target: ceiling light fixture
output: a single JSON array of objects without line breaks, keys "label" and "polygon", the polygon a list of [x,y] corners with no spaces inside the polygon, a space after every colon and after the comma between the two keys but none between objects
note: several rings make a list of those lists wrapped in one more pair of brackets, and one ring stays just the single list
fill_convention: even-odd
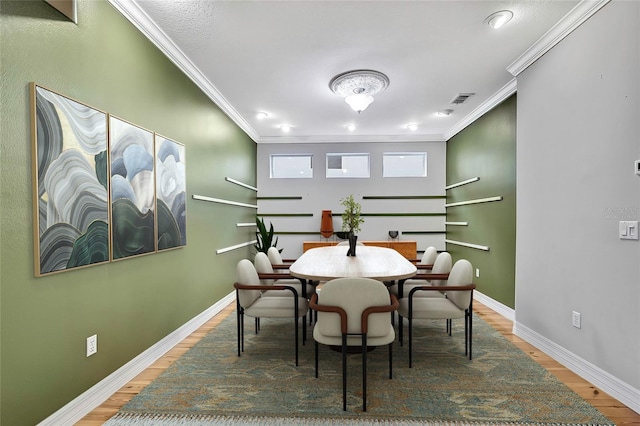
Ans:
[{"label": "ceiling light fixture", "polygon": [[446,109],[439,111],[435,114],[439,117],[445,117],[450,115],[453,111],[452,109]]},{"label": "ceiling light fixture", "polygon": [[287,125],[281,125],[280,128],[283,132],[289,132],[291,128],[291,126]]},{"label": "ceiling light fixture", "polygon": [[413,131],[417,130],[418,126],[416,125],[418,124],[412,123],[406,126],[409,130]]},{"label": "ceiling light fixture", "polygon": [[374,100],[373,95],[381,92],[387,88],[389,84],[389,79],[385,74],[372,70],[355,70],[343,73],[336,76],[330,81],[329,86],[334,93],[345,98],[345,102],[350,105],[353,110],[359,113],[367,108]]},{"label": "ceiling light fixture", "polygon": [[355,129],[355,125],[353,124],[349,124],[345,127],[350,131],[354,131]]},{"label": "ceiling light fixture", "polygon": [[513,16],[513,12],[509,10],[503,10],[494,13],[490,15],[485,19],[485,23],[487,23],[490,27],[494,29],[498,29],[507,23],[511,20]]},{"label": "ceiling light fixture", "polygon": [[256,118],[259,120],[261,120],[266,118],[270,115],[268,113],[264,112],[259,112],[256,114]]}]

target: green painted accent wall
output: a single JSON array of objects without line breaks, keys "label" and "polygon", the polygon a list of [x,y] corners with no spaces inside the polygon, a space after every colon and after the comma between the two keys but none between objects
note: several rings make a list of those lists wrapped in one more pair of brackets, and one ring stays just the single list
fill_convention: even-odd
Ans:
[{"label": "green painted accent wall", "polygon": [[[1,1],[0,6],[1,43],[0,60],[1,80],[0,219],[1,228],[0,251],[0,425],[26,425],[40,422],[145,350],[231,292],[237,260],[251,254],[252,246],[216,256],[216,249],[252,240],[255,229],[235,227],[237,222],[254,222],[255,209],[195,201],[190,196],[196,194],[255,204],[257,193],[225,181],[227,176],[252,185],[256,185],[256,144],[239,128],[140,32],[105,0],[78,1],[78,26],[68,21],[43,1]],[[38,278],[33,273],[32,184],[29,87],[31,81],[185,144],[187,156],[187,247]],[[86,337],[98,334],[98,354],[85,358]]]},{"label": "green painted accent wall", "polygon": [[479,181],[447,190],[447,203],[451,203],[495,196],[503,196],[502,201],[447,208],[447,222],[468,222],[468,226],[447,226],[447,239],[488,246],[489,252],[449,244],[445,245],[455,260],[466,257],[480,272],[480,278],[474,278],[478,291],[511,308],[515,308],[516,180],[516,95],[513,95],[449,140],[447,144],[446,182],[450,185],[478,176]]}]

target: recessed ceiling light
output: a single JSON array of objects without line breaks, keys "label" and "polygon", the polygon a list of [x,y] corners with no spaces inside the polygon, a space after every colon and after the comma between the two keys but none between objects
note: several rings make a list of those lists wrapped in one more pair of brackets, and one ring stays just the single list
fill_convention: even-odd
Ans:
[{"label": "recessed ceiling light", "polygon": [[453,111],[452,109],[446,109],[439,111],[435,114],[439,117],[445,117],[450,115]]},{"label": "recessed ceiling light", "polygon": [[261,120],[266,118],[270,115],[268,113],[264,112],[259,112],[256,114],[256,118],[259,120]]},{"label": "recessed ceiling light", "polygon": [[289,125],[281,125],[280,128],[283,132],[289,132],[291,130],[291,126]]},{"label": "recessed ceiling light", "polygon": [[417,124],[413,123],[411,123],[406,126],[409,130],[413,131],[417,130],[418,126]]},{"label": "recessed ceiling light", "polygon": [[513,16],[513,12],[509,10],[503,10],[494,13],[490,15],[485,19],[485,23],[487,23],[490,27],[494,29],[498,29],[507,23],[511,20]]},{"label": "recessed ceiling light", "polygon": [[355,125],[353,124],[349,124],[345,127],[350,131],[354,131],[355,129]]}]

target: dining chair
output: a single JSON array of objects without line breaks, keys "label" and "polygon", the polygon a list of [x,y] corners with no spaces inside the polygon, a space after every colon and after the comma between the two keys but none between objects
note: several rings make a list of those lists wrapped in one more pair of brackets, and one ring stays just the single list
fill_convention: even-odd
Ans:
[{"label": "dining chair", "polygon": [[422,256],[419,260],[415,259],[409,260],[413,263],[420,269],[430,269],[434,262],[438,254],[437,250],[434,246],[430,246],[425,249]]},{"label": "dining chair", "polygon": [[[472,313],[473,291],[476,285],[472,283],[473,271],[471,263],[465,259],[460,259],[453,266],[444,286],[418,286],[411,289],[406,297],[400,299],[398,311],[399,321],[399,338],[402,343],[403,333],[403,318],[408,318],[409,350],[409,367],[412,368],[412,352],[413,320],[418,319],[448,319],[447,326],[449,335],[451,334],[450,319],[465,318],[465,354],[472,360]],[[446,297],[418,297],[417,294],[421,292],[438,292],[444,290]]]},{"label": "dining chair", "polygon": [[289,267],[296,259],[283,259],[280,252],[276,247],[273,246],[268,248],[267,252],[267,256],[272,265],[273,269],[276,270],[284,269],[288,269]]},{"label": "dining chair", "polygon": [[[273,266],[268,257],[264,252],[257,252],[254,258],[254,265],[260,279],[262,285],[266,286],[281,285],[286,285],[295,288],[299,296],[309,299],[315,291],[315,287],[305,281],[307,280],[295,278],[285,271],[274,271]],[[267,290],[263,292],[263,296],[269,297],[273,295],[282,296],[280,292],[272,292],[267,289]]]},{"label": "dining chair", "polygon": [[256,333],[258,333],[258,319],[263,318],[293,318],[295,325],[295,365],[298,366],[299,319],[308,313],[308,302],[306,298],[300,297],[296,289],[289,285],[270,285],[268,292],[280,292],[281,296],[262,297],[266,286],[262,284],[253,263],[247,259],[243,259],[238,262],[236,270],[236,281],[234,285],[236,292],[237,338],[238,356],[244,351],[244,318],[246,314],[256,319]]},{"label": "dining chair", "polygon": [[363,411],[366,411],[367,387],[367,347],[388,345],[389,379],[392,379],[392,346],[396,335],[389,319],[389,313],[398,309],[398,302],[395,295],[389,293],[384,283],[368,278],[338,278],[325,283],[320,292],[313,295],[309,306],[319,314],[314,328],[313,335],[315,342],[315,377],[318,378],[319,344],[339,347],[342,354],[343,397],[343,410],[346,410],[347,368],[347,347],[360,347],[362,355],[362,379]]},{"label": "dining chair", "polygon": [[[401,280],[396,284],[389,287],[389,291],[395,294],[400,299],[406,296],[412,288],[425,285],[440,286],[444,285],[447,276],[450,272],[452,267],[452,258],[449,252],[442,252],[436,255],[429,272],[419,272],[412,278],[405,280]],[[416,297],[444,297],[444,294],[440,292],[420,292]]]}]

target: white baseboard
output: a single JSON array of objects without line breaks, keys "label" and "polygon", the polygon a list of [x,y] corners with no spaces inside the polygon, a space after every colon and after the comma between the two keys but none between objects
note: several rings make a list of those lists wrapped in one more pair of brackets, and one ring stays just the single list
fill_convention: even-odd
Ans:
[{"label": "white baseboard", "polygon": [[147,368],[171,349],[191,334],[235,300],[235,292],[232,292],[216,303],[180,327],[117,370],[38,424],[42,426],[52,426],[73,425],[99,406],[122,387]]},{"label": "white baseboard", "polygon": [[515,310],[485,295],[478,291],[474,290],[474,300],[478,300],[479,302],[493,310],[511,321],[515,321]]},{"label": "white baseboard", "polygon": [[575,373],[626,405],[637,413],[640,413],[640,389],[635,388],[571,352],[529,328],[521,324],[514,322],[513,333],[524,340],[537,348]]}]

